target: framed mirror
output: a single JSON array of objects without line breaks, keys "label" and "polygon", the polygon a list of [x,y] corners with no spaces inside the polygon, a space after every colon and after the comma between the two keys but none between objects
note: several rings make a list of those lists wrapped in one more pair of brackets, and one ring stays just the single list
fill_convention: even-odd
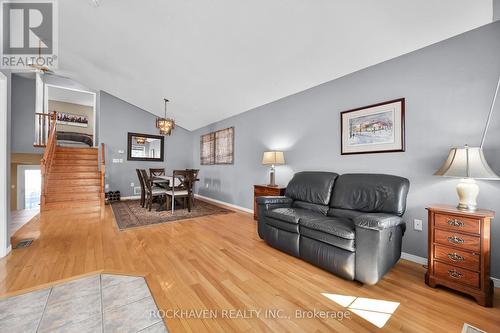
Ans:
[{"label": "framed mirror", "polygon": [[128,132],[128,147],[127,160],[134,161],[164,162],[164,136],[158,135],[154,135],[138,133],[132,133]]}]

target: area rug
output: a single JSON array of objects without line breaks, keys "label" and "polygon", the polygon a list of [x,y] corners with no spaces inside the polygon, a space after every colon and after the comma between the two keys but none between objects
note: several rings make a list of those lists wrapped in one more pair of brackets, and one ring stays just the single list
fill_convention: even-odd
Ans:
[{"label": "area rug", "polygon": [[143,227],[158,224],[190,219],[210,215],[231,213],[232,211],[210,203],[200,200],[195,200],[195,204],[190,213],[188,210],[181,207],[175,209],[173,215],[170,210],[157,212],[158,204],[154,205],[151,211],[145,208],[141,207],[139,200],[127,200],[118,202],[112,203],[112,209],[118,226],[120,230],[139,227]]}]

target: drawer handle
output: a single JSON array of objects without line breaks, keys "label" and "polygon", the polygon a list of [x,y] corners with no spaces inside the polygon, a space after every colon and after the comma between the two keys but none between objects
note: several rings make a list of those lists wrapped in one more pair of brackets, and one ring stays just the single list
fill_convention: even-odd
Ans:
[{"label": "drawer handle", "polygon": [[462,278],[463,276],[464,275],[459,272],[455,270],[448,270],[448,275],[453,278],[458,279]]},{"label": "drawer handle", "polygon": [[465,258],[461,256],[456,253],[450,253],[447,255],[452,261],[459,262],[464,261],[465,259]]},{"label": "drawer handle", "polygon": [[462,227],[464,226],[464,222],[461,221],[456,219],[451,219],[453,220],[448,220],[447,223],[451,226],[458,227]]},{"label": "drawer handle", "polygon": [[450,236],[447,238],[450,243],[459,244],[463,244],[465,242],[464,239],[462,239],[456,236]]}]

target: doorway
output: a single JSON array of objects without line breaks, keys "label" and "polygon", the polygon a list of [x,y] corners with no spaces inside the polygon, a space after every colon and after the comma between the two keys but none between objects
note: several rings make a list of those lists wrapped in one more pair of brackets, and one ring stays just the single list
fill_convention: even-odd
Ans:
[{"label": "doorway", "polygon": [[30,209],[38,209],[40,205],[41,189],[41,171],[40,166],[36,165],[18,165],[17,170],[17,210]]}]

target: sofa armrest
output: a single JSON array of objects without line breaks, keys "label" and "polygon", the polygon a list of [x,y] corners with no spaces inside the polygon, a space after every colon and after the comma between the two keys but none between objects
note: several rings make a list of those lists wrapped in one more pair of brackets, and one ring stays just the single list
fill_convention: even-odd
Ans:
[{"label": "sofa armrest", "polygon": [[282,205],[291,205],[293,201],[292,199],[285,196],[261,196],[256,198],[257,202],[257,204],[261,205],[273,205],[277,204]]},{"label": "sofa armrest", "polygon": [[261,196],[256,198],[257,203],[258,217],[258,233],[261,239],[265,239],[267,229],[266,222],[266,211],[277,208],[288,208],[292,206],[293,200],[285,196]]},{"label": "sofa armrest", "polygon": [[[406,224],[401,217],[394,215],[387,214],[381,213],[368,213],[370,214],[365,214],[358,216],[353,219],[355,226],[361,228],[375,230],[382,230],[394,227],[399,225]],[[404,231],[404,226],[402,226],[402,227]]]}]

